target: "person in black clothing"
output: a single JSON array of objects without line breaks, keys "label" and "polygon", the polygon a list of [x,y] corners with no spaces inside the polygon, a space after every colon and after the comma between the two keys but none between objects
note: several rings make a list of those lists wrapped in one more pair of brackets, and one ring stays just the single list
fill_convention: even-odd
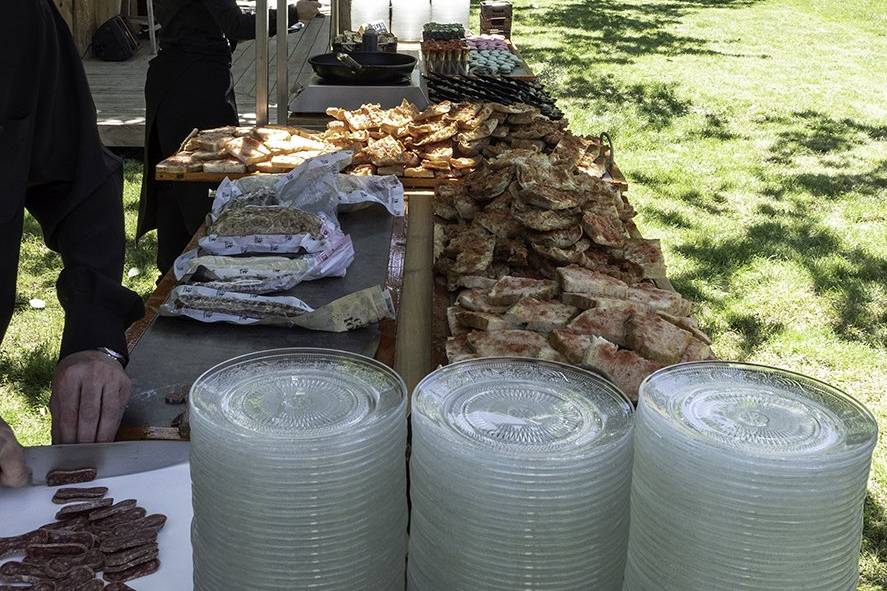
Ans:
[{"label": "person in black clothing", "polygon": [[[207,129],[239,124],[231,70],[232,52],[236,42],[255,38],[255,15],[244,14],[233,0],[155,0],[155,14],[160,25],[158,54],[150,63],[145,86],[146,110],[146,126],[144,170],[137,239],[156,227],[158,231],[157,265],[163,274],[167,271],[203,222],[212,205],[207,194],[212,185],[204,183],[158,182],[153,177],[156,164],[177,151],[185,138],[194,128]],[[269,31],[273,34],[276,29],[276,11],[270,10]],[[294,23],[298,17],[295,5],[290,5],[287,22]]]},{"label": "person in black clothing", "polygon": [[[66,314],[59,363],[55,371],[50,402],[54,443],[113,441],[129,396],[130,383],[122,364],[126,362],[125,328],[144,314],[141,297],[120,285],[124,259],[125,234],[123,220],[121,162],[101,145],[96,124],[96,112],[79,55],[68,29],[52,0],[5,0],[0,32],[4,43],[0,61],[0,277],[0,342],[14,312],[17,271],[25,208],[40,223],[47,246],[61,254],[64,267],[57,280],[58,297]],[[0,430],[0,459],[8,464],[1,467],[0,482],[9,477],[14,438],[3,423]]]}]

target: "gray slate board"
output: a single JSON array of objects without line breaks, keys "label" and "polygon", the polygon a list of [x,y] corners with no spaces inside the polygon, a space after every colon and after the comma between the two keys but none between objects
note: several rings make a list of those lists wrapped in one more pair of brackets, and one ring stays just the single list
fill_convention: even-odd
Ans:
[{"label": "gray slate board", "polygon": [[[220,323],[210,324],[184,318],[159,317],[138,343],[131,356],[127,371],[133,381],[132,397],[123,422],[129,425],[168,426],[171,420],[183,410],[182,406],[165,404],[164,393],[180,384],[189,385],[206,370],[230,358],[257,351],[286,347],[315,347],[337,349],[374,356],[379,343],[379,331],[376,325],[344,333],[333,333],[269,326],[238,326]],[[285,293],[299,298],[316,308],[350,293],[376,285],[386,284],[393,219],[381,206],[373,206],[363,210],[339,215],[343,231],[351,235],[355,250],[355,258],[344,278],[329,278],[302,284]]]}]

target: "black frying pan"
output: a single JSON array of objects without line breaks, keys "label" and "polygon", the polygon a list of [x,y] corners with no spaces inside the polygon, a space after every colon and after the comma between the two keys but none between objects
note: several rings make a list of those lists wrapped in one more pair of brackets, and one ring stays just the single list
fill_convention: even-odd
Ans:
[{"label": "black frying pan", "polygon": [[336,53],[324,54],[311,57],[309,61],[316,74],[322,78],[333,81],[356,84],[376,84],[398,82],[410,76],[417,62],[416,58],[409,55],[397,53],[374,52],[370,53],[354,53],[348,54]]}]

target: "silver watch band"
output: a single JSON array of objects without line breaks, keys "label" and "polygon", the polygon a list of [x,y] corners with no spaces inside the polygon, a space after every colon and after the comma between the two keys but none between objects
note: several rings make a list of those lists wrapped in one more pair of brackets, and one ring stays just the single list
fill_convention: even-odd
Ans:
[{"label": "silver watch band", "polygon": [[121,365],[126,365],[126,357],[119,353],[109,348],[105,347],[98,347],[97,350],[105,354],[109,357],[121,363]]}]

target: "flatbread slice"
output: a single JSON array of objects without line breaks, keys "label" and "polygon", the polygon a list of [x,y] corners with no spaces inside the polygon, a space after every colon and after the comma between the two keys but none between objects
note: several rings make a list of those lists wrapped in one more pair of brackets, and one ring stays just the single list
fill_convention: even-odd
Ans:
[{"label": "flatbread slice", "polygon": [[562,290],[566,292],[581,293],[604,297],[624,299],[629,290],[628,286],[625,282],[610,276],[575,265],[571,265],[557,269]]},{"label": "flatbread slice", "polygon": [[522,299],[511,307],[504,316],[507,321],[517,327],[538,332],[548,333],[556,329],[565,327],[576,314],[578,310],[574,307],[554,300],[541,300],[532,297]]},{"label": "flatbread slice", "polygon": [[490,292],[490,301],[497,305],[513,305],[523,298],[530,297],[547,300],[555,298],[559,291],[557,282],[552,280],[544,280],[521,277],[505,276],[498,280]]},{"label": "flatbread slice", "polygon": [[642,356],[664,364],[670,364],[679,362],[694,338],[690,333],[676,326],[654,314],[636,314],[630,316],[626,324],[626,345]]},{"label": "flatbread slice", "polygon": [[620,349],[613,343],[599,337],[592,337],[592,342],[586,350],[582,365],[598,371],[610,379],[631,401],[637,401],[639,386],[646,377],[664,366],[663,364],[645,358],[630,350]]},{"label": "flatbread slice", "polygon": [[501,331],[489,332],[476,331],[467,334],[467,341],[472,350],[480,357],[495,357],[510,356],[535,358],[545,349],[549,346],[544,336],[535,332],[523,330],[510,329]]},{"label": "flatbread slice", "polygon": [[618,309],[600,310],[592,308],[581,313],[566,326],[574,332],[589,335],[602,337],[621,346],[626,346],[626,323],[631,316],[630,312]]},{"label": "flatbread slice", "polygon": [[565,328],[561,328],[552,331],[548,336],[548,340],[552,347],[561,353],[569,362],[577,365],[582,363],[586,351],[591,344],[594,337],[591,335],[581,334]]}]

